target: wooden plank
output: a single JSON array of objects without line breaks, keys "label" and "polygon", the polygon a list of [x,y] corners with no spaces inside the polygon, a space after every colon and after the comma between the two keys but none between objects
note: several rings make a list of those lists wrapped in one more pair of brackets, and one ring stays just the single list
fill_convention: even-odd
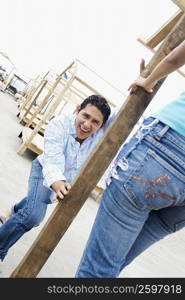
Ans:
[{"label": "wooden plank", "polygon": [[15,99],[18,105],[19,108],[26,100],[27,99],[23,96],[19,97],[21,98],[17,98]]},{"label": "wooden plank", "polygon": [[80,60],[78,59],[75,60],[78,62],[91,72],[93,73],[107,84],[112,88],[118,92],[123,96],[125,96],[125,95],[121,90],[114,86],[108,81],[98,74],[93,70],[90,68]]},{"label": "wooden plank", "polygon": [[[31,124],[30,126],[34,128],[35,127],[39,124],[40,120],[41,119],[34,118],[34,119]],[[43,134],[44,134],[45,130],[46,124],[42,124],[44,125],[40,128],[39,132]],[[29,117],[26,121],[25,119],[25,123],[28,124],[30,120]]]},{"label": "wooden plank", "polygon": [[[99,91],[88,84],[83,80],[79,77],[77,76],[75,76],[75,79],[81,83],[81,84],[85,86],[94,93],[102,96],[103,98],[104,96]],[[106,100],[114,107],[116,107],[116,104],[111,101],[111,100],[106,97]]]},{"label": "wooden plank", "polygon": [[23,116],[23,118],[26,117],[32,107],[36,102],[36,101],[41,93],[45,87],[47,83],[47,80],[43,80],[40,85],[38,89],[37,88],[37,93],[33,98],[29,106],[26,110]]},{"label": "wooden plank", "polygon": [[94,189],[96,193],[97,191],[97,195],[95,199],[96,202],[99,203],[104,190],[101,186],[97,185],[96,186]]},{"label": "wooden plank", "polygon": [[[112,123],[106,133],[103,139],[98,145],[75,180],[71,190],[64,200],[58,203],[50,217],[27,253],[20,263],[10,276],[16,278],[14,277],[26,278],[35,277],[41,269],[44,264],[57,245],[86,200],[90,193],[102,176],[110,163],[112,161],[121,145],[126,139],[152,99],[164,80],[164,79],[158,82],[154,89],[154,93],[150,94],[146,93],[142,88],[138,88],[136,93],[128,96],[117,117]],[[143,76],[148,76],[157,64],[176,46],[185,39],[185,17],[183,17],[164,41],[147,66]]]},{"label": "wooden plank", "polygon": [[[74,80],[74,76],[70,78],[70,79],[67,83],[65,87],[64,87],[62,92],[52,105],[44,115],[42,119],[39,123],[34,129],[29,137],[29,138],[26,143],[21,144],[17,152],[18,154],[22,155],[27,148],[29,148],[29,145],[34,137],[40,130],[46,122],[46,121],[50,119],[56,109],[61,101],[62,98],[66,91],[69,87],[73,81]],[[26,126],[28,127],[29,126],[29,122]]]},{"label": "wooden plank", "polygon": [[[31,150],[35,153],[38,154],[42,154],[44,149],[44,139],[40,134],[36,134],[38,135],[35,135],[31,142],[31,144],[30,142],[27,148]],[[24,127],[22,133],[22,135],[23,143],[27,143],[27,142],[29,139],[30,135],[31,135],[33,130],[27,127]]]},{"label": "wooden plank", "polygon": [[184,11],[185,11],[185,0],[172,0],[172,2],[173,2],[180,8]]},{"label": "wooden plank", "polygon": [[[154,53],[156,53],[156,50],[148,46],[147,45],[146,39],[144,39],[144,38],[140,36],[140,37],[137,38],[137,40],[147,48]],[[179,69],[175,70],[181,75],[184,77],[185,77],[185,73],[181,70]]]},{"label": "wooden plank", "polygon": [[[34,115],[36,108],[36,106],[33,106],[30,110],[28,115],[27,115],[25,119],[28,117],[29,114],[29,120],[31,116],[32,117]],[[18,117],[22,118],[24,114],[25,110],[21,110],[23,111],[20,111],[20,116]],[[37,114],[37,118],[41,120],[43,115],[39,113]]]},{"label": "wooden plank", "polygon": [[42,80],[40,80],[38,84],[35,85],[37,86],[32,86],[29,90],[27,94],[25,95],[25,99],[26,99],[21,106],[20,109],[24,109],[27,104],[29,104],[29,103],[36,92],[40,87],[41,83],[42,85]]},{"label": "wooden plank", "polygon": [[155,48],[167,35],[172,29],[178,21],[182,16],[183,15],[183,11],[179,10],[161,27],[149,38],[146,41],[146,45],[150,48]]},{"label": "wooden plank", "polygon": [[[84,92],[72,85],[69,87],[69,90],[78,97],[83,100],[84,98],[88,97],[88,95],[84,93]],[[59,83],[64,86],[65,84],[62,82]]]},{"label": "wooden plank", "polygon": [[[29,123],[25,126],[29,127],[32,123],[34,119],[37,115],[37,114],[41,112],[41,111],[48,102],[51,96],[52,95],[59,84],[63,75],[68,69],[68,68],[72,68],[74,64],[76,64],[77,63],[73,61],[61,74],[57,76],[51,88],[48,92],[46,96],[44,98],[42,102],[37,106],[35,111],[32,117],[29,121]],[[45,124],[47,120],[47,116],[46,119],[44,116],[41,121],[42,125],[38,124],[38,126],[36,126],[35,130],[30,137],[29,140],[31,143],[31,139],[36,133],[36,129],[38,129],[37,133],[42,128],[43,124]],[[20,149],[18,149],[18,153],[21,154],[23,151],[24,153],[23,149],[27,149],[21,145]],[[63,98],[60,96],[64,93],[63,92],[62,90],[61,93],[58,97],[57,99],[60,97]],[[60,98],[59,100],[56,100],[56,101],[60,102]],[[53,107],[55,107],[55,103],[54,102]],[[68,86],[68,83],[66,83],[66,86]],[[52,114],[54,112],[53,110]],[[65,91],[65,88],[64,89]],[[52,111],[52,108],[51,109]]]}]

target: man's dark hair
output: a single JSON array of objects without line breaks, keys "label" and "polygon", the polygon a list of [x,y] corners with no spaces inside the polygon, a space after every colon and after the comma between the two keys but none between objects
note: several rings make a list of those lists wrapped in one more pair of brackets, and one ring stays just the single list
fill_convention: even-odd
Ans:
[{"label": "man's dark hair", "polygon": [[105,124],[105,123],[109,117],[111,112],[111,109],[107,101],[104,97],[97,95],[92,95],[88,97],[81,103],[80,108],[80,110],[84,109],[88,104],[94,105],[96,107],[100,110],[104,118],[103,120],[103,124],[101,125]]}]

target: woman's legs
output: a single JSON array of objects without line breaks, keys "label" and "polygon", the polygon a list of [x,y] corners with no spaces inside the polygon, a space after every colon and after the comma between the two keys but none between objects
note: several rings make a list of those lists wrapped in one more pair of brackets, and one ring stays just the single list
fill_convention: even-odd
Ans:
[{"label": "woman's legs", "polygon": [[136,207],[133,204],[127,196],[127,195],[120,191],[118,185],[121,183],[113,179],[108,188],[105,190],[91,234],[85,250],[78,270],[76,276],[81,278],[90,277],[100,278],[105,277],[118,277],[120,270],[120,266],[124,264],[127,255],[143,226],[148,216],[148,212],[140,210]]},{"label": "woman's legs", "polygon": [[150,212],[149,216],[136,240],[132,246],[128,254],[124,263],[120,268],[120,272],[138,256],[144,251],[155,243],[162,239],[168,235],[173,233],[185,227],[185,206],[179,206],[175,207],[171,207],[155,211]]}]

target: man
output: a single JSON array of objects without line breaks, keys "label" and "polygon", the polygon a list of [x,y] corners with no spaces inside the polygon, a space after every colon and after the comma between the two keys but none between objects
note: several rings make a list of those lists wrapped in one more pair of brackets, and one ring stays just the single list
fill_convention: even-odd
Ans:
[{"label": "man", "polygon": [[13,207],[11,216],[6,220],[1,217],[0,238],[0,259],[3,260],[11,246],[26,232],[35,226],[38,226],[44,218],[48,204],[55,200],[62,200],[71,188],[71,184],[86,159],[92,151],[97,143],[102,137],[112,118],[109,118],[111,110],[105,98],[97,95],[92,95],[85,99],[80,106],[77,107],[75,115],[69,116],[60,116],[51,120],[46,128],[44,138],[44,152],[33,161],[29,180],[28,195]]},{"label": "man", "polygon": [[[85,250],[78,269],[76,276],[81,278],[88,277],[115,277],[119,276],[120,272],[140,254],[150,246],[164,237],[185,227],[185,124],[184,120],[185,112],[185,91],[178,98],[162,108],[163,109],[145,120],[142,126],[122,148],[116,160],[116,165],[110,175],[110,183],[104,192],[96,218]],[[185,40],[159,63],[150,75],[146,78],[139,77],[135,82],[130,85],[129,90],[133,93],[138,86],[143,87],[147,92],[151,92],[156,83],[159,80],[183,65],[185,62]],[[141,63],[141,72],[144,67],[144,62]]]}]

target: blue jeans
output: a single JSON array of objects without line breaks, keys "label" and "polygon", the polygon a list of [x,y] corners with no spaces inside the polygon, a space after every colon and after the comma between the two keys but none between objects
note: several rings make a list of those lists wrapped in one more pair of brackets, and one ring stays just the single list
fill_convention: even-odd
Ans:
[{"label": "blue jeans", "polygon": [[111,182],[105,190],[100,205],[93,227],[75,277],[82,278],[88,277],[95,278],[111,278],[118,277],[121,271],[141,253],[151,245],[168,235],[177,231],[185,226],[185,137],[180,135],[163,123],[151,117],[146,119],[141,127],[125,146],[123,147],[118,156],[116,166],[112,173]]},{"label": "blue jeans", "polygon": [[39,225],[44,218],[47,208],[48,203],[51,203],[50,196],[52,191],[44,186],[43,187],[43,182],[42,167],[37,159],[32,162],[32,166],[29,179],[28,190],[28,195],[15,205],[13,209],[13,213],[12,217],[3,224],[0,228],[0,258],[2,261],[5,257],[10,247],[14,245],[17,240],[26,232],[34,227]]}]

